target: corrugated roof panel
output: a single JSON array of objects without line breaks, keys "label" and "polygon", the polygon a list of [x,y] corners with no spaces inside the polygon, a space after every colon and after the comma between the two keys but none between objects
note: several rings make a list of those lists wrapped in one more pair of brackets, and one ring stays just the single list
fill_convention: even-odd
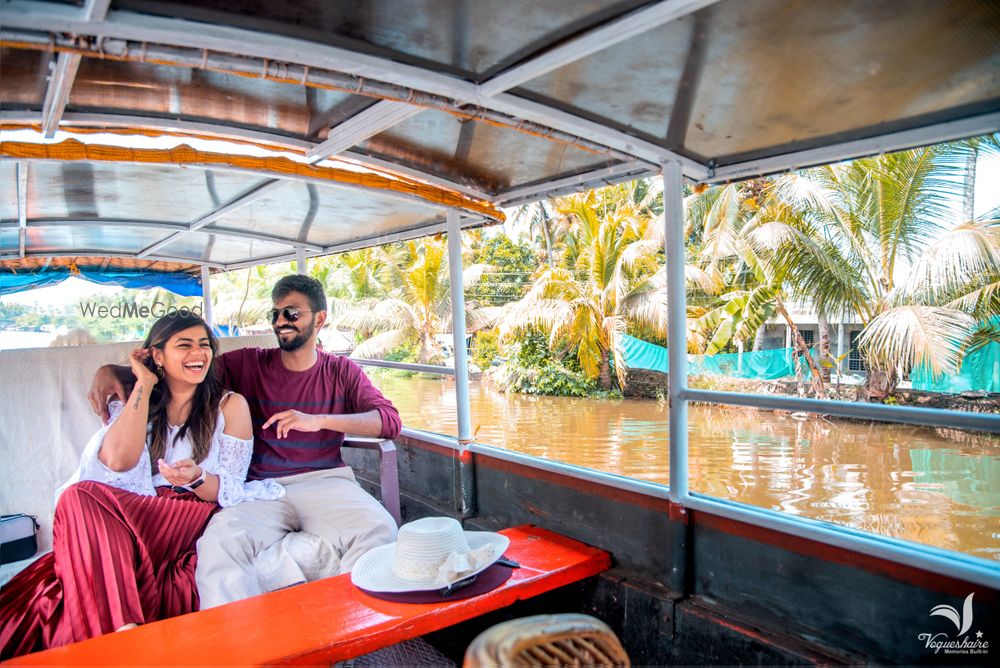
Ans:
[{"label": "corrugated roof panel", "polygon": [[527,83],[515,91],[587,118],[629,131],[690,156],[722,164],[755,157],[762,157],[868,136],[945,119],[1000,110],[1000,3],[980,0],[904,3],[895,0],[845,0],[833,4],[808,0],[726,0],[608,48]]},{"label": "corrugated roof panel", "polygon": [[647,3],[648,0],[518,0],[472,2],[465,0],[367,0],[362,3],[321,0],[239,0],[222,5],[212,0],[182,0],[169,3],[145,0],[116,0],[115,7],[261,30],[336,46],[392,55],[394,60],[449,70],[471,78],[480,79],[521,59],[554,42]]},{"label": "corrugated roof panel", "polygon": [[17,183],[17,163],[12,161],[0,162],[0,220],[5,221],[18,221]]},{"label": "corrugated roof panel", "polygon": [[287,246],[263,241],[223,238],[200,232],[193,232],[184,235],[160,249],[156,255],[178,259],[189,259],[194,262],[207,261],[224,264],[268,258],[291,252]]},{"label": "corrugated roof panel", "polygon": [[389,234],[399,229],[412,229],[444,219],[444,209],[419,202],[386,195],[379,192],[350,188],[301,183],[293,183],[221,219],[205,229],[236,229],[299,240],[318,245],[325,246],[350,242],[369,236]]},{"label": "corrugated roof panel", "polygon": [[76,252],[86,256],[87,251],[99,250],[109,253],[136,253],[164,237],[165,232],[147,229],[140,229],[108,223],[100,226],[92,225],[64,225],[28,226],[26,240],[26,253],[51,253]]},{"label": "corrugated roof panel", "polygon": [[49,70],[50,54],[43,52],[9,48],[0,48],[0,108],[5,110],[20,109],[41,110],[46,90],[46,80]]},{"label": "corrugated roof panel", "polygon": [[292,135],[308,136],[339,122],[373,103],[372,99],[328,90],[185,67],[83,58],[67,106],[69,111],[106,112],[167,116],[187,120],[201,120],[261,129]]},{"label": "corrugated roof panel", "polygon": [[398,163],[493,193],[543,178],[551,179],[608,166],[617,162],[605,154],[591,152],[569,144],[556,142],[517,131],[511,128],[464,120],[446,113],[435,111],[424,111],[361,144],[356,150],[364,154]]},{"label": "corrugated roof panel", "polygon": [[17,253],[19,250],[19,235],[17,226],[4,225],[0,227],[0,255],[4,255],[12,253]]},{"label": "corrugated roof panel", "polygon": [[834,3],[780,0],[757,0],[751,3],[725,2],[703,11],[711,12],[703,66],[683,146],[691,153],[717,159],[720,164],[887,132],[932,121],[939,113],[952,107],[951,118],[1000,108],[1000,3],[969,0],[912,3],[905,7],[895,0],[856,0]]},{"label": "corrugated roof panel", "polygon": [[260,177],[240,173],[160,166],[73,161],[61,163],[32,161],[28,189],[30,219],[106,219],[187,223],[193,222],[264,180]]},{"label": "corrugated roof panel", "polygon": [[695,16],[689,15],[637,36],[522,84],[513,93],[548,104],[568,109],[581,116],[606,120],[655,141],[664,141],[694,38],[698,33]]}]

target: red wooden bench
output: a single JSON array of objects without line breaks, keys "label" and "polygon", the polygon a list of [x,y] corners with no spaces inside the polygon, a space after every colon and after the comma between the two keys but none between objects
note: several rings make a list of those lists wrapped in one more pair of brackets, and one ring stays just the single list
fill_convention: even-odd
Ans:
[{"label": "red wooden bench", "polygon": [[540,528],[526,525],[502,531],[512,540],[505,555],[522,564],[502,586],[480,596],[435,604],[406,604],[389,602],[371,597],[352,586],[348,574],[306,584],[222,606],[150,624],[122,633],[114,633],[79,643],[24,656],[7,663],[14,665],[98,665],[118,664],[229,665],[326,664],[356,656],[441,629],[603,572],[611,565],[609,553]]}]

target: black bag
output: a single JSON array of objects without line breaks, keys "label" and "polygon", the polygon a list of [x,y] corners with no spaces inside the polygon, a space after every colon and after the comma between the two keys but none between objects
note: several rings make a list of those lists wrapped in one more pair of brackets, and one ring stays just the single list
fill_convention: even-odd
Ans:
[{"label": "black bag", "polygon": [[0,515],[0,564],[5,564],[26,559],[35,555],[37,551],[37,533],[40,527],[35,516],[23,514]]}]

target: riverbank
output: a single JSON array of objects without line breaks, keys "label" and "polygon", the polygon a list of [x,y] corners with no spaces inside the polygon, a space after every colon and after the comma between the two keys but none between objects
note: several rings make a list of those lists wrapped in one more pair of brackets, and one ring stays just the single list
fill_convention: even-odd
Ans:
[{"label": "riverbank", "polygon": [[[946,394],[908,389],[899,389],[888,397],[883,403],[980,413],[1000,413],[1000,393],[970,392],[959,394]],[[689,386],[698,389],[798,397],[798,388],[794,379],[783,379],[764,381],[718,376],[690,376]],[[656,371],[640,369],[629,371],[624,396],[634,398],[649,398],[664,399],[668,393],[668,374]],[[860,386],[828,384],[827,388],[831,391],[836,399],[854,402],[862,401],[859,397]]]}]

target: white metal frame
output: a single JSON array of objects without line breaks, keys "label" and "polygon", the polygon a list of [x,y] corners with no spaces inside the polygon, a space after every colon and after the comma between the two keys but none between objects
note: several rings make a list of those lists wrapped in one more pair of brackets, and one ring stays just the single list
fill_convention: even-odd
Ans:
[{"label": "white metal frame", "polygon": [[274,191],[285,186],[294,181],[282,179],[275,179],[255,186],[246,192],[227,203],[186,226],[186,230],[174,233],[140,251],[136,257],[143,258],[175,242],[187,234],[198,230],[238,210],[270,195]]},{"label": "white metal frame", "polygon": [[29,164],[24,161],[19,161],[16,166],[17,178],[17,202],[18,224],[18,254],[20,258],[25,258],[25,250],[27,227],[27,192],[28,186]]},{"label": "white metal frame", "polygon": [[683,165],[687,176],[700,181],[709,171],[704,165],[652,143],[560,110],[505,93],[488,96],[482,95],[477,84],[426,69],[396,62],[388,59],[304,40],[229,27],[140,14],[121,10],[110,11],[104,21],[85,21],[75,8],[28,0],[12,0],[0,7],[0,22],[9,28],[53,32],[64,32],[132,41],[165,44],[225,53],[233,53],[327,69],[442,96],[514,116],[597,142],[654,163],[667,159],[679,160]]},{"label": "white metal frame", "polygon": [[[192,231],[188,224],[153,221],[113,220],[105,219],[42,219],[30,221],[27,226],[31,228],[41,228],[67,226],[80,227],[92,227],[115,226],[138,229],[149,229],[171,234],[186,234]],[[315,253],[322,253],[324,246],[301,242],[294,239],[232,229],[203,228],[196,231],[226,239],[260,241],[285,245],[292,247],[301,246]]]},{"label": "white metal frame", "polygon": [[531,80],[667,23],[714,4],[720,0],[663,0],[586,32],[498,75],[479,85],[480,95],[491,97]]},{"label": "white metal frame", "polygon": [[[57,130],[66,105],[81,62],[82,56],[71,53],[63,53],[58,55],[51,70],[50,77],[43,103],[42,118],[42,130],[45,138],[51,138]],[[84,6],[79,10],[83,20],[90,21],[100,21],[104,19],[110,6],[110,0],[87,0]]]},{"label": "white metal frame", "polygon": [[[418,90],[504,113],[591,140],[661,166],[664,181],[669,341],[685,341],[686,300],[683,269],[683,215],[681,205],[681,181],[684,176],[700,181],[736,179],[991,132],[1000,126],[1000,114],[994,113],[831,146],[729,165],[714,170],[662,147],[552,107],[501,92],[570,61],[600,51],[599,28],[479,85],[429,70],[313,42],[226,27],[118,11],[109,12],[104,21],[93,21],[77,8],[23,0],[12,0],[0,8],[0,19],[7,27],[98,36],[240,54],[333,70]],[[668,498],[681,506],[788,533],[1000,589],[1000,569],[988,562],[931,548],[823,524],[691,493],[688,487],[687,403],[692,400],[805,410],[891,421],[1000,431],[1000,418],[888,406],[875,406],[802,399],[709,392],[687,388],[687,357],[683,345],[669,346],[670,483]],[[448,211],[446,222],[371,240],[325,248],[323,253],[426,235],[443,228],[449,232],[454,313],[463,314],[458,212]],[[459,447],[464,449],[469,440],[467,386],[459,398]],[[644,11],[694,11],[708,3],[678,1],[661,3]],[[464,330],[456,318],[456,369],[466,368]],[[565,472],[567,466],[506,454],[513,461]],[[605,482],[609,475],[587,473],[576,476]],[[260,259],[225,267],[236,268],[279,259]],[[45,256],[80,256],[88,253],[82,250]],[[470,449],[496,456],[496,452],[474,444]],[[299,245],[292,256],[304,259],[307,249]],[[347,138],[342,138],[324,148],[335,151]],[[148,259],[189,262],[170,258],[151,257],[152,249],[147,249]],[[47,106],[49,118],[55,113],[55,103]],[[64,89],[71,78],[68,72],[62,78]],[[642,32],[642,25],[635,25],[633,35]],[[456,373],[459,382],[468,374]],[[662,492],[642,491],[662,497]]]},{"label": "white metal frame", "polygon": [[967,118],[879,136],[862,140],[840,143],[809,150],[793,152],[770,158],[742,162],[718,167],[709,176],[708,181],[724,181],[741,180],[767,174],[787,171],[912,148],[962,139],[991,133],[1000,128],[1000,111]]},{"label": "white metal frame", "polygon": [[[509,78],[479,85],[444,74],[382,58],[303,40],[233,28],[115,10],[109,12],[103,21],[91,21],[77,8],[32,0],[12,0],[0,6],[0,22],[9,28],[49,32],[64,32],[133,41],[157,43],[223,53],[231,53],[327,69],[441,96],[520,118],[596,142],[654,164],[672,160],[680,162],[685,176],[696,181],[733,180],[883,152],[894,151],[992,131],[997,127],[995,113],[812,150],[791,152],[761,160],[747,161],[714,169],[657,145],[566,112],[506,93],[484,94],[484,85],[487,93],[532,71],[547,72],[544,58],[582,57],[599,51],[600,47],[582,35],[584,49],[559,55],[561,46],[523,64],[524,70],[512,69]],[[668,15],[673,9],[678,17],[701,7],[693,0],[690,4],[680,2],[674,7],[668,2],[647,9]]]},{"label": "white metal frame", "polygon": [[688,401],[697,400],[713,403],[729,403],[760,408],[782,408],[909,423],[979,429],[1000,432],[1000,416],[994,416],[894,406],[884,406],[760,395],[749,395],[688,389],[686,346],[673,345],[677,341],[686,341],[686,296],[685,287],[681,171],[677,163],[665,162],[663,168],[664,217],[666,226],[666,270],[668,301],[668,349],[670,500],[688,509],[697,510],[802,537],[826,544],[875,555],[888,560],[951,576],[994,588],[1000,588],[1000,569],[986,561],[930,547],[793,517],[737,503],[691,493],[689,489],[687,411]]},{"label": "white metal frame", "polygon": [[584,189],[606,185],[656,174],[656,167],[641,161],[631,161],[544,183],[514,188],[502,191],[490,199],[499,206],[509,207],[536,200],[541,196],[556,197],[562,193],[578,191]]},{"label": "white metal frame", "polygon": [[446,221],[452,315],[453,349],[453,359],[456,381],[458,440],[461,450],[473,441],[470,413],[468,363],[466,345],[466,329],[462,250],[460,230],[460,212],[454,209],[449,209],[446,214]]},{"label": "white metal frame", "polygon": [[415,115],[422,111],[419,107],[401,102],[382,100],[332,128],[326,140],[307,151],[306,156],[311,162],[316,163],[339,154]]},{"label": "white metal frame", "polygon": [[[104,126],[109,127],[108,134],[115,134],[114,127],[156,129],[169,132],[212,135],[223,140],[227,138],[238,141],[254,142],[305,153],[317,147],[315,143],[291,137],[219,124],[148,116],[107,113],[87,113],[71,112],[62,115],[62,130],[69,126],[95,127]],[[490,201],[495,198],[484,191],[417,169],[346,149],[335,157],[358,163],[365,167],[397,174],[467,195],[483,201]],[[40,123],[39,113],[27,111],[4,111],[0,116],[7,123]]]}]

